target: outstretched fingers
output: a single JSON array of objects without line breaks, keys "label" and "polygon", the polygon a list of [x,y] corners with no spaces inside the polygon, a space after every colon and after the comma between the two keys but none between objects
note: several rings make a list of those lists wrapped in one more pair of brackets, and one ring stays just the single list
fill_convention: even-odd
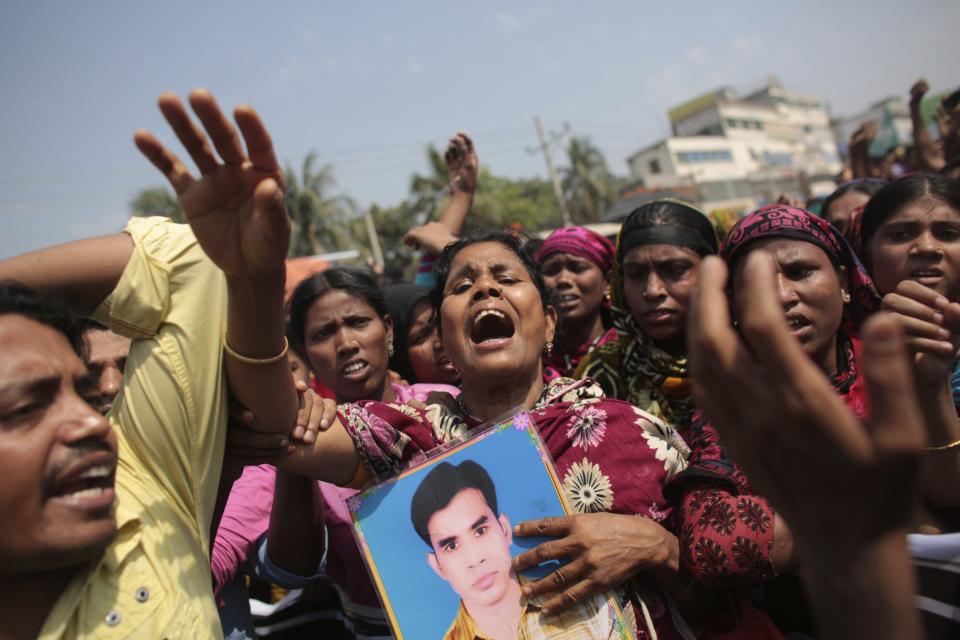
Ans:
[{"label": "outstretched fingers", "polygon": [[224,115],[212,94],[204,88],[193,89],[190,94],[189,99],[191,106],[203,124],[225,164],[239,166],[244,162],[245,156],[234,126]]},{"label": "outstretched fingers", "polygon": [[168,92],[161,95],[158,100],[158,105],[163,115],[184,147],[188,152],[203,175],[209,174],[216,170],[219,164],[203,132],[192,121],[179,97],[172,93]]},{"label": "outstretched fingers", "polygon": [[139,128],[134,135],[134,142],[143,155],[166,177],[175,191],[179,196],[195,181],[184,163],[172,152],[161,144],[156,137],[148,131]]},{"label": "outstretched fingers", "polygon": [[247,148],[249,158],[255,169],[274,174],[278,183],[282,184],[282,176],[273,146],[271,137],[256,111],[251,106],[241,105],[234,109],[234,117],[243,135]]}]

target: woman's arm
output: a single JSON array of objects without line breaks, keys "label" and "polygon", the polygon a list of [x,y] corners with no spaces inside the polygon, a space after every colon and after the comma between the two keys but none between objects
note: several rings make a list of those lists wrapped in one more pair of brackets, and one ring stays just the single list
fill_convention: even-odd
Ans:
[{"label": "woman's arm", "polygon": [[913,150],[914,158],[914,170],[920,171],[939,172],[944,166],[945,162],[940,148],[929,132],[923,120],[920,107],[924,94],[930,89],[926,80],[920,78],[911,88],[909,106],[914,144]]}]

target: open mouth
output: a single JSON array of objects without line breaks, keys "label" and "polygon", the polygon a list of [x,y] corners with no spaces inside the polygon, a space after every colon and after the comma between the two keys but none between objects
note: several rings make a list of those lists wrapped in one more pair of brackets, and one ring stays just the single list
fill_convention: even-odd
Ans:
[{"label": "open mouth", "polygon": [[113,464],[100,464],[71,475],[54,485],[49,492],[50,498],[74,507],[94,510],[108,507],[112,504],[114,495],[115,468]]},{"label": "open mouth", "polygon": [[363,374],[369,366],[367,361],[362,359],[349,362],[340,368],[340,372],[342,376],[349,377],[355,377]]},{"label": "open mouth", "polygon": [[436,361],[437,367],[446,370],[454,371],[456,370],[455,366],[447,355],[443,353]]},{"label": "open mouth", "polygon": [[495,309],[485,309],[476,316],[472,324],[470,338],[476,344],[482,344],[486,342],[509,338],[514,335],[515,329],[512,320],[504,313]]},{"label": "open mouth", "polygon": [[559,298],[559,306],[565,308],[575,306],[579,300],[579,296],[566,294],[568,295],[561,295]]},{"label": "open mouth", "polygon": [[805,316],[799,315],[788,315],[786,319],[789,331],[794,335],[798,334],[803,330],[811,325],[810,321]]}]

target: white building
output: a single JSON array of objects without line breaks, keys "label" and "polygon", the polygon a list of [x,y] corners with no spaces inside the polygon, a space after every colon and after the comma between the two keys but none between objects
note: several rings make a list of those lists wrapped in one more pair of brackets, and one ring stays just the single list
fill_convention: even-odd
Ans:
[{"label": "white building", "polygon": [[847,156],[850,137],[864,123],[871,120],[877,125],[877,134],[869,149],[871,155],[878,157],[890,150],[902,146],[912,145],[913,134],[909,108],[899,96],[891,96],[878,101],[862,111],[851,116],[835,119],[832,124],[840,152]]},{"label": "white building", "polygon": [[668,189],[684,185],[696,187],[701,203],[708,208],[750,208],[783,192],[796,193],[810,189],[814,194],[829,193],[835,186],[832,179],[842,168],[828,114],[820,101],[816,98],[786,91],[775,79],[740,98],[729,87],[708,93],[671,109],[669,113],[674,135],[637,152],[627,159],[632,177],[649,189]]}]

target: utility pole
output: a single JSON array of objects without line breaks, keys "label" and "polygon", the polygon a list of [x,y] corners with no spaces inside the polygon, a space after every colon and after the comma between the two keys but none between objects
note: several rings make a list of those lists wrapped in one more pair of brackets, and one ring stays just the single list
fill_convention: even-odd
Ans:
[{"label": "utility pole", "polygon": [[384,259],[380,241],[372,216],[369,209],[365,209],[363,215],[366,228],[369,237],[374,263],[382,269],[384,266]]},{"label": "utility pole", "polygon": [[553,185],[555,195],[562,217],[564,226],[571,226],[572,222],[570,216],[563,193],[561,183],[554,167],[550,150],[550,145],[555,143],[562,139],[570,130],[569,125],[565,125],[563,132],[557,135],[552,136],[552,140],[547,142],[542,125],[539,117],[535,116],[534,121],[540,145],[540,149],[527,149],[528,153],[535,153],[539,152],[543,154],[545,160],[548,173]]}]

